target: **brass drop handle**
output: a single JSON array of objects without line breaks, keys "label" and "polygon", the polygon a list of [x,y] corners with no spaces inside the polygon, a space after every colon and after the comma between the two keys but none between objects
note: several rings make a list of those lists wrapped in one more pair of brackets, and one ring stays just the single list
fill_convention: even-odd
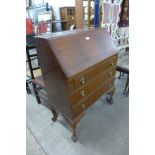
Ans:
[{"label": "brass drop handle", "polygon": [[81,77],[80,82],[81,84],[85,84],[85,78],[83,77]]},{"label": "brass drop handle", "polygon": [[111,72],[108,74],[111,76],[114,74]]},{"label": "brass drop handle", "polygon": [[111,62],[111,65],[114,66],[114,62]]},{"label": "brass drop handle", "polygon": [[84,111],[85,109],[85,104],[82,104],[82,107]]},{"label": "brass drop handle", "polygon": [[85,97],[85,91],[81,91],[80,94],[82,97]]}]

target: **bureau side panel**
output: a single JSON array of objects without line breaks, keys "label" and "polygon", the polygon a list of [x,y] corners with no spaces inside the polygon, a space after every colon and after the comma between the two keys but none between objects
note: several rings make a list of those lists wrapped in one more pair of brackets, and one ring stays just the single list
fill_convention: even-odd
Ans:
[{"label": "bureau side panel", "polygon": [[68,89],[67,80],[58,63],[47,41],[43,39],[37,39],[36,42],[36,46],[38,54],[38,61],[42,71],[43,77],[45,83],[47,94],[50,104],[54,105],[56,108],[57,109],[65,115],[71,118],[71,111],[69,102],[68,97]]}]

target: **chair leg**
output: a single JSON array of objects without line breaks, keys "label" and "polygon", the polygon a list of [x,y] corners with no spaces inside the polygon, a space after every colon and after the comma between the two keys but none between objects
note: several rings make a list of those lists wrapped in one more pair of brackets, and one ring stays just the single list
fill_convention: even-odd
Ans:
[{"label": "chair leg", "polygon": [[107,98],[106,98],[108,103],[111,104],[113,104],[113,96],[115,92],[115,88],[114,86],[112,90],[109,90],[111,91],[107,93]]},{"label": "chair leg", "polygon": [[38,104],[42,103],[41,102],[38,92],[36,85],[36,84],[33,83],[32,86],[33,84],[34,93]]},{"label": "chair leg", "polygon": [[119,79],[122,79],[120,78],[124,76],[124,72],[122,72],[120,71]]},{"label": "chair leg", "polygon": [[51,107],[50,108],[53,115],[52,120],[54,122],[56,122],[58,115],[55,109]]},{"label": "chair leg", "polygon": [[29,86],[26,80],[26,91],[28,95],[29,93],[29,87],[28,89]]},{"label": "chair leg", "polygon": [[26,80],[26,88],[27,94],[31,94],[31,90],[30,90],[28,82]]},{"label": "chair leg", "polygon": [[126,96],[130,95],[129,94],[129,86],[128,89],[126,93]]},{"label": "chair leg", "polygon": [[120,71],[119,78],[120,80],[121,78],[121,73]]}]

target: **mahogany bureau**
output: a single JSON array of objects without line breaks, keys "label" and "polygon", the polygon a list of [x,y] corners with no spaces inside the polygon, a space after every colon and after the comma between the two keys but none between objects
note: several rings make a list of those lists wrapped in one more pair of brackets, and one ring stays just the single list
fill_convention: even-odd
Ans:
[{"label": "mahogany bureau", "polygon": [[114,83],[116,70],[117,56],[116,46],[114,44],[111,38],[109,33],[104,29],[85,29],[81,30],[77,30],[62,32],[55,33],[36,37],[35,41],[38,54],[38,60],[41,67],[42,72],[51,109],[53,116],[52,120],[56,122],[57,115],[59,111],[64,117],[70,125],[73,131],[72,141],[77,141],[76,126],[80,119],[83,115],[86,109],[98,100],[103,94],[107,94],[107,100],[111,105],[113,101],[112,97],[114,93],[115,89]]}]

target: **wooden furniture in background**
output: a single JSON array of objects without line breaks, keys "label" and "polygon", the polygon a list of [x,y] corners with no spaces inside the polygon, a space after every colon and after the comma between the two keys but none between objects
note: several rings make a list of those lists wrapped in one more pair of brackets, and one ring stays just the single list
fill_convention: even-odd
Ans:
[{"label": "wooden furniture in background", "polygon": [[54,33],[52,34],[36,37],[36,46],[38,53],[38,58],[41,68],[45,84],[49,102],[52,108],[53,117],[53,121],[56,121],[57,115],[60,111],[64,117],[70,125],[73,130],[72,140],[75,141],[77,140],[76,130],[76,126],[80,119],[84,114],[87,108],[91,106],[96,101],[104,94],[108,94],[107,100],[111,105],[113,102],[112,97],[114,93],[115,89],[114,83],[115,79],[116,68],[117,58],[117,54],[116,47],[111,39],[110,34],[104,29],[85,29],[81,30],[75,30],[67,32]]},{"label": "wooden furniture in background", "polygon": [[62,29],[65,30],[69,30],[71,25],[75,25],[75,7],[60,7],[60,10],[61,20],[65,20],[68,22],[62,23]]}]

